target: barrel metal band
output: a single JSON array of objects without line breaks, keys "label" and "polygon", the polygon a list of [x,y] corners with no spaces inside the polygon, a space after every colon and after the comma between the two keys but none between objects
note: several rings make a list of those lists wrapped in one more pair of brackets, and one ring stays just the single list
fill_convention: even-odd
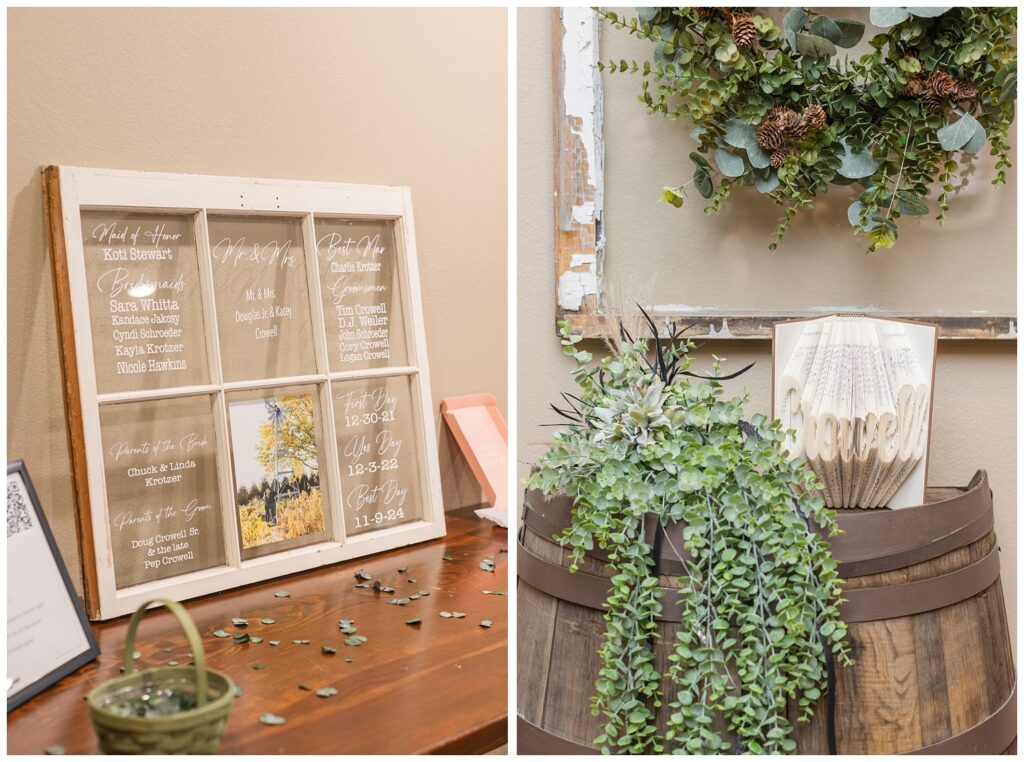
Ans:
[{"label": "barrel metal band", "polygon": [[[1003,705],[992,714],[970,729],[934,744],[910,751],[902,752],[901,755],[989,755],[1002,753],[1009,747],[1016,737],[1016,682]],[[555,755],[591,755],[599,753],[597,749],[568,740],[536,725],[517,715],[517,749],[519,754],[530,755],[550,754]]]},{"label": "barrel metal band", "polygon": [[[961,494],[925,505],[897,510],[876,509],[843,511],[837,515],[837,523],[844,533],[829,539],[833,554],[839,563],[839,575],[844,578],[880,573],[924,562],[979,540],[992,530],[994,523],[991,492],[985,471],[979,470]],[[548,540],[572,524],[573,499],[565,496],[547,496],[529,489],[525,495],[524,525]],[[670,523],[666,530],[673,542],[662,552],[661,567],[664,573],[679,576],[686,574],[682,561],[674,556],[673,548],[683,552],[683,560],[689,560],[682,547],[681,526]],[[607,560],[606,554],[596,549],[587,554],[598,560]]]},{"label": "barrel metal band", "polygon": [[[840,608],[841,618],[848,623],[874,621],[912,615],[946,607],[967,599],[984,591],[999,578],[998,546],[994,544],[987,555],[965,567],[939,576],[901,584],[844,591],[847,600]],[[518,557],[518,577],[527,584],[553,597],[592,609],[603,610],[610,588],[609,578],[582,572],[571,573],[568,569],[540,558],[519,542]],[[662,588],[662,612],[658,619],[668,622],[680,622],[681,590]]]}]

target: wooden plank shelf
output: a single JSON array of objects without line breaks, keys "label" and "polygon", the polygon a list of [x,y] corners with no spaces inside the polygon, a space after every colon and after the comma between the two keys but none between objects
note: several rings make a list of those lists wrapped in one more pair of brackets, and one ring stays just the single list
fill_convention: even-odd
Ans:
[{"label": "wooden plank shelf", "polygon": [[[507,596],[486,595],[481,591],[507,591],[507,530],[477,518],[470,508],[448,513],[446,538],[190,601],[186,606],[202,635],[209,666],[228,674],[244,691],[236,700],[218,754],[458,754],[487,752],[507,742]],[[75,754],[99,753],[84,696],[97,685],[119,675],[128,620],[124,618],[93,625],[102,653],[98,659],[8,714],[7,745],[10,754],[38,754],[56,744]],[[170,612],[156,611],[144,617],[137,641],[139,669],[189,661],[187,643]],[[355,587],[354,571],[362,569],[396,590],[393,595]],[[359,647],[346,646],[337,620],[351,618],[367,642]],[[232,638],[214,638],[217,629],[263,637],[262,643],[236,645]],[[386,599],[407,596],[423,588],[432,594],[404,605],[387,605]],[[285,725],[265,726],[257,718],[267,711],[285,717]],[[333,685],[339,692],[330,698],[316,697],[314,690]],[[495,573],[483,571],[479,565],[485,557],[496,560]],[[465,612],[465,619],[440,618],[441,610]],[[248,618],[250,625],[244,630],[231,625],[232,617]],[[322,655],[321,644],[337,648],[337,654]],[[412,627],[405,620],[418,617],[423,623]],[[273,596],[278,589],[289,592],[287,599]],[[479,626],[484,618],[494,622],[490,629]],[[274,618],[274,624],[259,624],[262,617]],[[307,683],[314,691],[300,690],[299,683]],[[309,646],[291,642],[308,639]]]}]

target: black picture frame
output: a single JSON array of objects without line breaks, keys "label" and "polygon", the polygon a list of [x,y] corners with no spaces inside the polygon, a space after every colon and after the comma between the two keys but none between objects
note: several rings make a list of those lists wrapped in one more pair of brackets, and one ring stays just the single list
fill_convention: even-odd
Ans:
[{"label": "black picture frame", "polygon": [[7,701],[7,712],[11,711],[68,675],[97,658],[100,652],[94,633],[83,606],[76,593],[66,566],[61,555],[30,478],[26,464],[19,459],[8,463],[8,482],[12,474],[18,474],[24,485],[37,521],[49,546],[53,560],[62,579],[71,605],[76,613],[88,645],[87,649],[61,664],[34,682],[9,695]]}]

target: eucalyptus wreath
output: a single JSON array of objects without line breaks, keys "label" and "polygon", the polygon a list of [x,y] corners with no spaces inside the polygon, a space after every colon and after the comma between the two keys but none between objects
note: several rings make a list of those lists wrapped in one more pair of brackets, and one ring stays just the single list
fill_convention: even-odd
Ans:
[{"label": "eucalyptus wreath", "polygon": [[[652,322],[653,348],[623,328],[609,355],[596,362],[566,321],[560,325],[563,349],[574,361],[579,394],[564,394],[566,407],[551,407],[567,420],[527,481],[533,489],[575,497],[572,523],[557,540],[570,550],[572,572],[595,545],[607,552],[612,573],[592,712],[604,719],[595,744],[606,753],[790,753],[796,750],[786,704],[795,699],[800,721],[808,721],[827,685],[827,650],[842,664],[850,663],[845,626],[839,616],[841,581],[827,541],[813,529],[815,523],[831,536],[837,532],[834,515],[814,492],[820,485],[803,462],[786,458],[780,422],[756,414],[748,423],[742,416],[747,397],[723,398],[723,377],[718,357],[711,377],[690,372],[692,343],[673,327],[669,339],[660,339]],[[687,570],[682,583],[681,619],[667,673],[673,692],[663,696],[652,645],[657,638],[662,592],[652,554],[654,538],[644,535],[644,516],[654,512],[663,528],[669,521],[683,523],[683,547],[671,547]],[[668,701],[667,731],[661,735],[656,724],[657,709]],[[735,743],[714,726],[715,716],[722,717]]]},{"label": "eucalyptus wreath", "polygon": [[857,46],[866,32],[864,21],[836,18],[804,8],[789,9],[780,23],[752,8],[643,8],[630,18],[599,10],[606,22],[654,44],[651,60],[601,62],[601,70],[639,73],[644,77],[639,98],[651,113],[694,123],[693,180],[682,185],[664,187],[662,200],[682,207],[690,183],[708,202],[705,213],[717,212],[737,187],[752,186],[784,210],[768,248],[776,249],[798,211],[812,209],[815,199],[835,186],[859,186],[847,213],[851,227],[867,239],[870,251],[895,245],[900,216],[930,215],[934,188],[939,225],[945,222],[950,200],[974,169],[974,157],[987,143],[995,160],[994,186],[1004,185],[1010,164],[1007,138],[1014,118],[1016,94],[1016,7],[871,8],[869,20],[879,31],[868,40],[870,51],[856,58],[838,51]]}]

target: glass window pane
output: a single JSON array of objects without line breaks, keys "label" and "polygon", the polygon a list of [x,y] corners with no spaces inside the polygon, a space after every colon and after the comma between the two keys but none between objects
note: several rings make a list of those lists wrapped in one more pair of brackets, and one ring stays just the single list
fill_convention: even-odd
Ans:
[{"label": "glass window pane", "polygon": [[116,584],[118,589],[225,564],[222,518],[217,479],[216,446],[212,399],[209,395],[183,398],[104,405],[100,409],[109,522]]},{"label": "glass window pane", "polygon": [[310,374],[316,372],[305,258],[300,220],[280,217],[211,215],[208,219],[223,375],[226,382]]},{"label": "glass window pane", "polygon": [[192,215],[125,212],[113,210],[83,210],[81,219],[98,393],[107,393],[182,386],[209,383],[209,374],[201,294]]},{"label": "glass window pane", "polygon": [[330,511],[325,508],[319,466],[321,459],[323,436],[319,398],[316,387],[305,386],[242,392],[227,395],[236,504],[243,560],[331,539]]},{"label": "glass window pane", "polygon": [[412,400],[411,377],[398,376],[385,378],[337,381],[331,383],[341,477],[341,487],[346,534],[350,536],[422,519],[422,512],[416,432],[417,426]]},{"label": "glass window pane", "polygon": [[409,365],[393,220],[352,220],[318,217],[315,221],[323,307],[328,341],[330,371],[341,371]]}]

